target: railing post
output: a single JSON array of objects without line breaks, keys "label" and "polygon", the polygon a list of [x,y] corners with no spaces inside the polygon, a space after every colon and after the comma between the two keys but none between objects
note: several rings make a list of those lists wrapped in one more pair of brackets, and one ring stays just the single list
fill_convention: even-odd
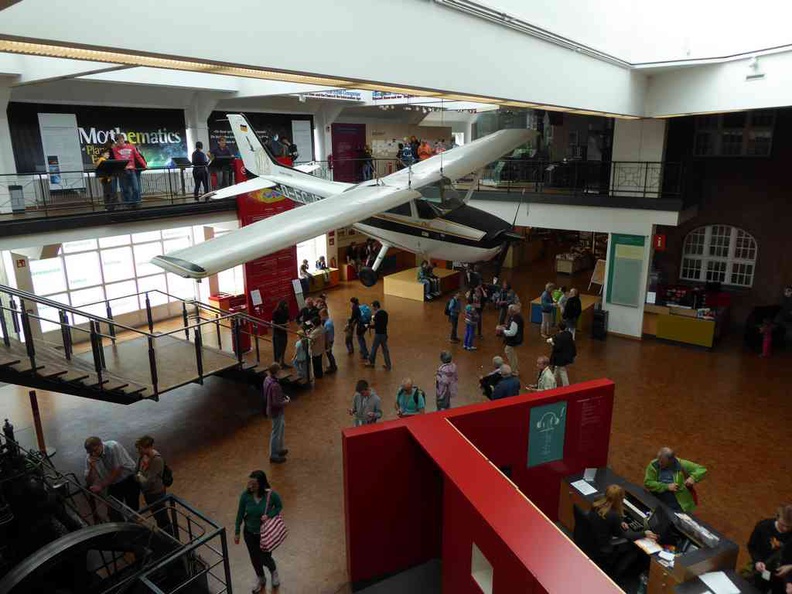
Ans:
[{"label": "railing post", "polygon": [[234,352],[237,356],[237,359],[240,364],[242,363],[241,338],[240,334],[241,330],[241,325],[239,322],[238,318],[235,316],[231,318],[232,326],[232,347]]},{"label": "railing post", "polygon": [[3,307],[2,299],[0,299],[0,331],[2,332],[3,342],[6,347],[10,347],[10,337],[8,332],[7,323],[5,316],[5,311]]},{"label": "railing post", "polygon": [[187,305],[185,301],[182,301],[182,314],[184,330],[186,339],[189,340],[188,317],[187,309]]},{"label": "railing post", "polygon": [[645,173],[644,177],[643,192],[643,197],[646,198],[647,187],[648,183],[648,175],[649,163],[645,161],[644,165]]},{"label": "railing post", "polygon": [[116,340],[116,333],[115,326],[112,322],[114,320],[112,311],[109,300],[106,300],[106,311],[107,317],[111,322],[108,326],[110,336],[113,344],[115,344]]},{"label": "railing post", "polygon": [[72,345],[71,332],[68,323],[68,314],[63,310],[59,310],[59,315],[61,331],[65,357],[67,360],[71,360],[72,350]]},{"label": "railing post", "polygon": [[35,347],[33,343],[33,338],[28,315],[24,300],[20,299],[20,311],[23,336],[25,341],[27,354],[31,364],[31,371],[35,372],[36,368],[35,357]]},{"label": "railing post", "polygon": [[147,320],[148,328],[150,333],[153,333],[154,325],[152,314],[150,301],[148,291],[145,294],[145,305]]},{"label": "railing post", "polygon": [[219,317],[220,319],[220,314],[216,312],[215,316],[216,338],[217,336],[218,349],[222,349],[221,337],[220,322]]},{"label": "railing post", "polygon": [[260,357],[259,334],[259,327],[257,323],[252,326],[254,334],[255,346],[256,360],[257,364],[260,363]]},{"label": "railing post", "polygon": [[12,322],[13,328],[18,340],[19,340],[20,336],[20,330],[19,321],[17,315],[16,303],[12,295],[10,299],[10,303]]},{"label": "railing post", "polygon": [[148,338],[148,350],[150,369],[150,373],[154,397],[157,398],[159,393],[158,390],[158,380],[156,360],[156,355],[154,347],[154,337],[150,335]]},{"label": "railing post", "polygon": [[196,365],[199,378],[199,382],[202,386],[204,376],[203,372],[202,349],[202,337],[201,326],[197,326],[194,330],[194,340],[196,356]]},{"label": "railing post", "polygon": [[174,202],[174,194],[172,184],[172,169],[168,169],[167,171],[168,187],[168,192],[172,205]]},{"label": "railing post", "polygon": [[96,371],[100,391],[104,391],[103,368],[100,352],[97,339],[96,322],[93,320],[89,320],[90,337],[95,373]]}]

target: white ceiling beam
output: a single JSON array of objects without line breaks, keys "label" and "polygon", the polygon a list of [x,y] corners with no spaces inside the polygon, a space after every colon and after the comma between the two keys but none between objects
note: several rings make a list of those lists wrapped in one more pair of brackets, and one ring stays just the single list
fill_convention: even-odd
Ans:
[{"label": "white ceiling beam", "polygon": [[18,77],[13,86],[29,85],[74,78],[93,73],[124,69],[128,66],[114,64],[38,56],[15,56],[17,59]]}]

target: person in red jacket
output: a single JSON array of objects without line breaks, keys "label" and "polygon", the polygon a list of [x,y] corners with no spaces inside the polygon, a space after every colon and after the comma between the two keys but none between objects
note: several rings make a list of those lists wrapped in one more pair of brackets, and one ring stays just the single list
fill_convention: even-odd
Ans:
[{"label": "person in red jacket", "polygon": [[145,169],[147,165],[145,160],[136,147],[128,142],[124,133],[118,133],[115,138],[116,142],[113,148],[113,159],[124,160],[128,162],[124,172],[120,177],[120,184],[124,202],[134,208],[138,206],[141,200],[141,196],[140,179],[137,173],[137,168]]}]

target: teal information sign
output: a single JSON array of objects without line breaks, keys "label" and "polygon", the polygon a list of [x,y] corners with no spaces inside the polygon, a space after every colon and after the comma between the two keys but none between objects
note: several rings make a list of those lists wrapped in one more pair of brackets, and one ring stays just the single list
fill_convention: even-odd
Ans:
[{"label": "teal information sign", "polygon": [[532,408],[530,415],[530,425],[528,451],[528,468],[563,459],[567,402],[563,401]]}]

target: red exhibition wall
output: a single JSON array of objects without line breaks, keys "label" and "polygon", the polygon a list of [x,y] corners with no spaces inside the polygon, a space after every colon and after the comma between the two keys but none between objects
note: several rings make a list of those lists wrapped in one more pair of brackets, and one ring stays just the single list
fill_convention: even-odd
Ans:
[{"label": "red exhibition wall", "polygon": [[[255,316],[270,321],[272,312],[281,299],[287,300],[292,318],[298,314],[298,308],[291,281],[296,276],[297,266],[296,245],[257,259],[244,264],[244,278],[248,312]],[[293,202],[276,191],[269,189],[243,194],[237,197],[237,214],[240,227],[251,224],[288,210],[294,207]],[[247,179],[240,159],[236,160],[236,180]],[[254,306],[251,299],[251,292],[258,289],[262,299],[261,305]]]},{"label": "red exhibition wall", "polygon": [[348,573],[358,582],[385,575],[399,569],[414,566],[440,556],[440,542],[442,527],[442,475],[431,459],[421,448],[400,420],[389,424],[366,426],[356,429],[354,438],[342,440],[343,448],[347,543],[354,542],[355,555],[348,555]]},{"label": "red exhibition wall", "polygon": [[[501,400],[487,406],[464,408],[451,418],[452,422],[480,452],[498,468],[510,467],[511,479],[529,499],[553,521],[557,520],[561,478],[580,472],[589,467],[607,466],[613,399],[613,388],[595,381],[554,390],[551,397],[540,393],[526,396],[518,403]],[[563,458],[558,461],[527,468],[530,409],[538,404],[547,404],[564,400],[568,402]]]},{"label": "red exhibition wall", "polygon": [[[493,593],[517,592],[535,593],[584,591],[591,594],[614,594],[621,591],[555,526],[561,477],[591,466],[606,466],[615,385],[608,380],[597,380],[543,393],[522,396],[355,429],[343,431],[348,569],[353,585],[398,572],[433,558],[441,557],[443,591],[459,594],[481,594],[481,590],[471,575],[472,547],[474,543],[493,567]],[[562,459],[527,469],[531,408],[565,401],[567,413]],[[409,550],[429,537],[429,544],[405,555],[404,546]],[[509,465],[513,482],[496,469]]]}]

